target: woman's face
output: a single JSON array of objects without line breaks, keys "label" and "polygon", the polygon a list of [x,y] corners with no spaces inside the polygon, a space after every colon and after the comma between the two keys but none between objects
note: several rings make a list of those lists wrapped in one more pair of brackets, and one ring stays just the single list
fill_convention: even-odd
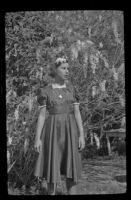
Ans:
[{"label": "woman's face", "polygon": [[68,79],[69,75],[69,67],[68,63],[62,63],[56,70],[56,75],[62,79],[63,80],[64,80]]}]

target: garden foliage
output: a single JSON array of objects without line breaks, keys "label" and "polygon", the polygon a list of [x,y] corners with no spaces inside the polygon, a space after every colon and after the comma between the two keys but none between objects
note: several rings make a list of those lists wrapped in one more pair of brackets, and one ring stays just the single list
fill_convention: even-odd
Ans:
[{"label": "garden foliage", "polygon": [[91,143],[90,133],[96,133],[101,139],[103,131],[116,128],[120,128],[125,126],[125,82],[124,75],[125,71],[124,54],[124,34],[123,13],[120,11],[103,11],[38,11],[14,12],[6,13],[5,19],[6,27],[5,25],[6,53],[5,57],[6,61],[6,101],[7,123],[7,148],[8,168],[9,180],[15,182],[20,181],[25,185],[31,183],[34,164],[37,155],[33,150],[35,131],[39,109],[37,99],[39,88],[44,86],[53,81],[50,75],[50,69],[58,55],[67,55],[70,67],[70,79],[75,87],[80,100],[80,109],[82,117],[86,139]]}]

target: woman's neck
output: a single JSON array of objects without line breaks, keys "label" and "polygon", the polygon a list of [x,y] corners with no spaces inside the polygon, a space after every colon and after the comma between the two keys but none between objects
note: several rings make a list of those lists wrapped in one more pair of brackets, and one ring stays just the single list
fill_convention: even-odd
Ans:
[{"label": "woman's neck", "polygon": [[55,79],[55,83],[59,85],[64,85],[65,84],[65,80],[61,79],[61,78],[56,76]]}]

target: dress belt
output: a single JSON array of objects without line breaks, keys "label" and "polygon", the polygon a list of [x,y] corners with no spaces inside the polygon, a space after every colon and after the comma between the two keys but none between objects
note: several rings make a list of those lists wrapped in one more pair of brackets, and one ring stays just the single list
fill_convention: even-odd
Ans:
[{"label": "dress belt", "polygon": [[73,114],[74,112],[73,105],[67,105],[63,104],[65,105],[56,105],[52,107],[50,107],[49,112],[49,114],[61,114],[68,113]]}]

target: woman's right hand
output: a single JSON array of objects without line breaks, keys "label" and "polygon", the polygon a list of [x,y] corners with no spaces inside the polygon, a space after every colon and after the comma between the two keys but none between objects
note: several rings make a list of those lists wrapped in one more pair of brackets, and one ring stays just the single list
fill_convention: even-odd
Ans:
[{"label": "woman's right hand", "polygon": [[37,152],[38,152],[39,154],[42,149],[42,143],[41,139],[37,139],[35,142],[34,147]]}]

